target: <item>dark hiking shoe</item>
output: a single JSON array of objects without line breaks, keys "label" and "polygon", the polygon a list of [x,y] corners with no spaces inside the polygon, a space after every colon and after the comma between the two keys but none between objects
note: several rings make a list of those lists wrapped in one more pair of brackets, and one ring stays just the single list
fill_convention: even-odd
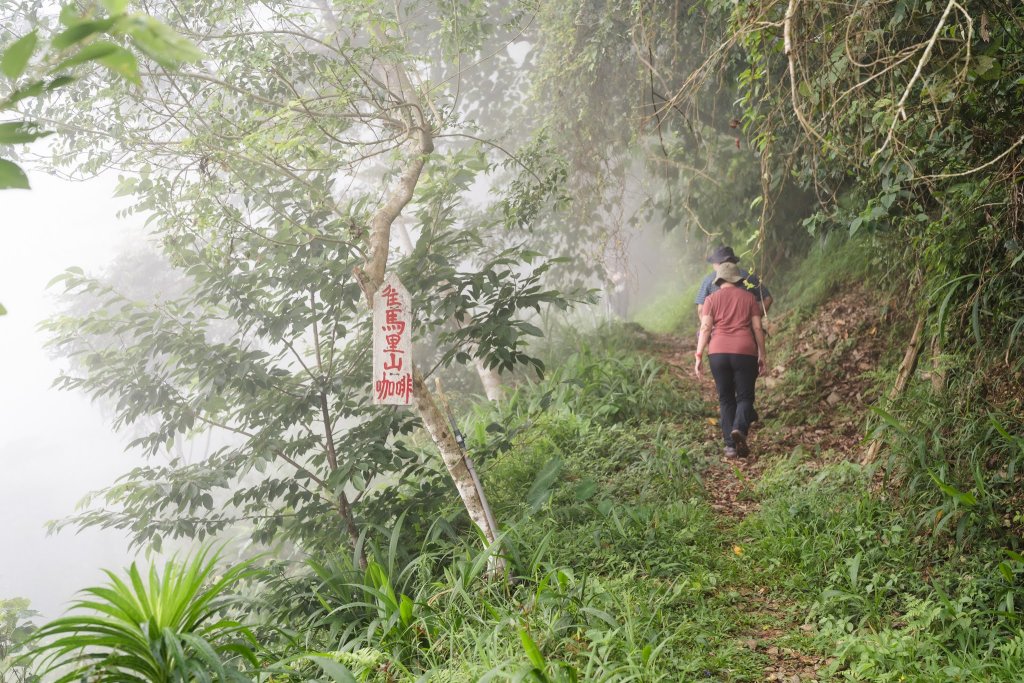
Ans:
[{"label": "dark hiking shoe", "polygon": [[747,441],[746,434],[737,429],[732,431],[730,435],[734,443],[736,453],[738,457],[746,457],[749,453],[749,447]]},{"label": "dark hiking shoe", "polygon": [[736,458],[738,457],[736,449],[728,446],[724,448],[723,456],[727,458]]}]

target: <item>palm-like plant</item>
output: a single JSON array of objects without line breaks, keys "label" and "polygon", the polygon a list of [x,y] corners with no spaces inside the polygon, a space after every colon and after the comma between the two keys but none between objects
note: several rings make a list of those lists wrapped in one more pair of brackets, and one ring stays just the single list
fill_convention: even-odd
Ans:
[{"label": "palm-like plant", "polygon": [[239,680],[252,680],[240,672],[238,664],[258,665],[254,652],[257,644],[249,628],[224,616],[224,608],[232,601],[230,590],[241,580],[252,573],[251,563],[239,563],[217,576],[218,554],[205,549],[182,562],[170,561],[161,573],[151,564],[146,581],[134,562],[124,579],[107,570],[108,584],[82,590],[83,597],[72,604],[70,614],[42,626],[32,637],[33,648],[27,656],[37,664],[41,674],[59,683],[82,680],[106,683],[121,682],[182,683]]}]

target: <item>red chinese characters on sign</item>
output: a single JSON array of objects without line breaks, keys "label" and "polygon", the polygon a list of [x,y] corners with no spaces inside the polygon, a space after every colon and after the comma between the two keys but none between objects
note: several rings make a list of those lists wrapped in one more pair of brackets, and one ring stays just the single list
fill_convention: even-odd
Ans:
[{"label": "red chinese characters on sign", "polygon": [[411,342],[412,322],[411,299],[408,292],[395,275],[390,272],[385,278],[384,283],[374,296],[373,317],[374,353],[373,382],[372,388],[374,403],[388,405],[410,405],[412,401],[413,386],[412,369],[412,346]]}]

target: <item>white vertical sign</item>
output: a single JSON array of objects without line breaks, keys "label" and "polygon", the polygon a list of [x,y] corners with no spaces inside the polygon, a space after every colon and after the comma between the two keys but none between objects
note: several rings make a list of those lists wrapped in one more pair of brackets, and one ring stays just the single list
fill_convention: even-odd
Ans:
[{"label": "white vertical sign", "polygon": [[413,384],[412,367],[412,319],[411,296],[394,273],[387,273],[382,285],[373,296],[373,384],[372,388],[374,403],[388,405],[412,405]]}]

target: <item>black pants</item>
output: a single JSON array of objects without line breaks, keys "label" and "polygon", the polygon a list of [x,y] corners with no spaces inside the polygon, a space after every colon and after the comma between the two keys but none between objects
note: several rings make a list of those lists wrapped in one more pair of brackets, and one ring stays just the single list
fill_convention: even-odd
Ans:
[{"label": "black pants", "polygon": [[730,433],[734,430],[738,430],[744,434],[748,433],[750,423],[756,419],[756,414],[754,409],[755,383],[758,373],[758,362],[755,356],[736,354],[710,354],[710,369],[716,383],[720,406],[720,423],[725,443],[729,447],[735,446]]}]

